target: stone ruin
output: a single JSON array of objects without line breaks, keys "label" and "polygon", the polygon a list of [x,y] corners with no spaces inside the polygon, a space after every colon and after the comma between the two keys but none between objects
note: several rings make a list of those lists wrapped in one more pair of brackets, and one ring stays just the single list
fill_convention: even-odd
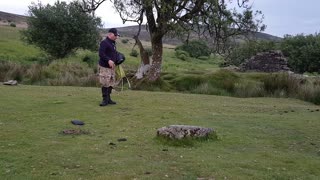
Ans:
[{"label": "stone ruin", "polygon": [[266,72],[283,72],[290,71],[287,60],[284,56],[281,51],[270,51],[268,52],[258,53],[258,54],[245,61],[240,67],[240,71],[244,71],[243,72],[247,71]]}]

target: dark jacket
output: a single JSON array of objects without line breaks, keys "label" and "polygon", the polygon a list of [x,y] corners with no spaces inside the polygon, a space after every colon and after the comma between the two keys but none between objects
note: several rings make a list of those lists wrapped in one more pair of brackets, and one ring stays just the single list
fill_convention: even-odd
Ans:
[{"label": "dark jacket", "polygon": [[114,62],[116,62],[117,56],[116,46],[115,41],[112,40],[107,37],[100,43],[99,54],[100,59],[99,60],[99,65],[103,67],[110,68],[108,62],[110,59]]}]

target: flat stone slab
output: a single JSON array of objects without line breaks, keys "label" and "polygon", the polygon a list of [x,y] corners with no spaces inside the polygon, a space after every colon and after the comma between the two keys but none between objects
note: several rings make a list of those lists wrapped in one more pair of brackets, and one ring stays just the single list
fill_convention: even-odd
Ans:
[{"label": "flat stone slab", "polygon": [[209,136],[210,134],[214,133],[214,130],[212,128],[208,128],[197,126],[179,125],[171,125],[157,129],[157,136],[167,137],[171,139],[181,139],[189,137],[201,138],[205,138]]},{"label": "flat stone slab", "polygon": [[6,82],[3,82],[3,85],[18,85],[18,82],[15,80],[10,80]]}]

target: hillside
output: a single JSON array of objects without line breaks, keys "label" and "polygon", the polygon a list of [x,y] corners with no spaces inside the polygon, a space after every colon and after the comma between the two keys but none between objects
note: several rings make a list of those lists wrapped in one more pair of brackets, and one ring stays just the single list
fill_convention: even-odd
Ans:
[{"label": "hillside", "polygon": [[0,12],[0,25],[9,25],[10,23],[14,23],[18,26],[16,27],[27,27],[27,22],[26,24],[27,18],[27,16],[19,15],[5,12],[1,11]]},{"label": "hillside", "polygon": [[[0,11],[0,25],[8,25],[8,22],[13,22],[19,27],[27,27],[26,20],[27,20],[27,16],[18,15]],[[134,36],[138,31],[138,27],[137,25],[135,26],[118,27],[118,29],[122,37],[126,37],[130,38]],[[254,33],[254,36],[259,39],[277,41],[282,39],[279,37],[264,33],[256,32],[258,33]],[[166,36],[162,41],[166,44],[177,45],[182,43],[182,41],[177,38],[170,37]],[[143,25],[141,29],[140,35],[140,39],[144,41],[150,41],[150,36],[147,30],[145,25]]]},{"label": "hillside", "polygon": [[[138,31],[138,26],[128,26],[126,27],[118,27],[119,32],[125,37],[133,37]],[[254,37],[258,39],[263,40],[278,41],[282,39],[282,38],[265,33],[257,32],[253,34]],[[182,43],[182,41],[177,38],[171,37],[166,36],[163,40],[164,43],[167,44],[177,45]],[[148,31],[147,30],[145,25],[143,25],[141,29],[140,36],[139,36],[141,40],[148,41],[150,41],[150,36]],[[196,37],[196,35],[192,35],[195,37]]]}]

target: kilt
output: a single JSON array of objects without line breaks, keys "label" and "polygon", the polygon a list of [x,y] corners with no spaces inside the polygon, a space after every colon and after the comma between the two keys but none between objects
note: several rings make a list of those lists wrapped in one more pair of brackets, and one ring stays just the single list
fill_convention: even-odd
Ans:
[{"label": "kilt", "polygon": [[106,68],[99,65],[98,64],[99,76],[99,80],[100,84],[104,87],[108,87],[112,86],[112,87],[116,85],[116,83],[115,70],[110,68]]}]

